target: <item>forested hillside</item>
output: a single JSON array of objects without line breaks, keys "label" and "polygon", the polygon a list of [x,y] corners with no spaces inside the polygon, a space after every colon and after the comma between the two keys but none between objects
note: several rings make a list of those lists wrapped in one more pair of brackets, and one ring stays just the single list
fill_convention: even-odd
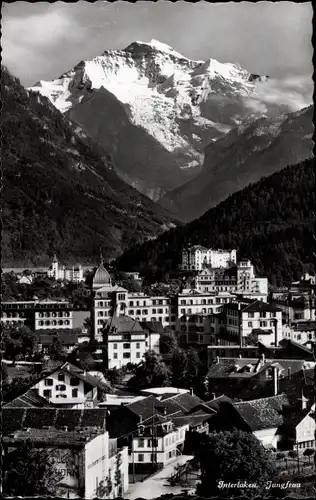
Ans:
[{"label": "forested hillside", "polygon": [[149,281],[160,280],[178,266],[180,262],[182,248],[192,245],[199,244],[214,248],[237,248],[239,258],[247,257],[252,260],[259,275],[267,276],[271,284],[283,284],[300,276],[302,272],[314,269],[313,256],[315,249],[315,241],[313,237],[315,218],[315,186],[314,159],[309,159],[300,163],[286,168],[249,186],[234,194],[199,218],[183,227],[174,229],[164,234],[155,240],[133,247],[117,259],[116,264],[117,268],[141,271]]},{"label": "forested hillside", "polygon": [[108,152],[97,145],[75,124],[66,119],[46,98],[35,92],[27,91],[6,69],[2,67],[2,131],[3,135],[2,154],[3,159],[2,240],[2,266],[20,265],[25,266],[47,265],[55,251],[64,263],[94,262],[98,257],[101,246],[105,259],[113,259],[131,245],[155,236],[173,225],[167,212],[121,180],[113,170],[113,162]]}]

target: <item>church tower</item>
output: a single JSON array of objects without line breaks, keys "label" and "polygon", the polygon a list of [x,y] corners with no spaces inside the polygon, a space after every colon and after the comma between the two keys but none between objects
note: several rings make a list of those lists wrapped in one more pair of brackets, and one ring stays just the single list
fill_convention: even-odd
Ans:
[{"label": "church tower", "polygon": [[52,265],[52,274],[56,280],[59,279],[59,265],[58,260],[56,255],[55,253],[53,258]]}]

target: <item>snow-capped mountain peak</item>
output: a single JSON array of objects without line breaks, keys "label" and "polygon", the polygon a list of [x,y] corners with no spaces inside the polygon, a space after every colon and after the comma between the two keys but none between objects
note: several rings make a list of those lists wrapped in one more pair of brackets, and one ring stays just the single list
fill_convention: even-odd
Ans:
[{"label": "snow-capped mountain peak", "polygon": [[[264,103],[257,113],[249,105],[250,99],[260,100],[257,90],[263,79],[258,75],[253,75],[238,64],[217,62],[214,58],[203,61],[196,61],[187,58],[169,46],[156,40],[148,42],[135,41],[123,50],[106,50],[103,54],[88,61],[82,61],[71,70],[51,82],[41,81],[32,88],[49,98],[60,111],[76,114],[76,109],[92,99],[97,99],[102,87],[116,98],[124,108],[129,121],[135,126],[142,128],[168,152],[174,155],[175,162],[183,172],[202,166],[205,146],[221,137],[237,125],[248,122],[263,115],[268,112]],[[107,120],[115,120],[115,116],[107,116]],[[163,185],[169,186],[167,178]],[[105,99],[104,91],[101,100]]]}]

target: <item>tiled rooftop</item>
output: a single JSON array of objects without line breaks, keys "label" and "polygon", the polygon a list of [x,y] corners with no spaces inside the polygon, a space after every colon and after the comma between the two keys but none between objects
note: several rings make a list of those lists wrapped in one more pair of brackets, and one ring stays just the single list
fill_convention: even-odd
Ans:
[{"label": "tiled rooftop", "polygon": [[283,424],[283,414],[282,416],[283,407],[289,405],[289,400],[285,394],[281,394],[279,395],[245,402],[233,403],[233,406],[242,418],[248,425],[252,431],[256,431],[269,428],[278,427]]}]

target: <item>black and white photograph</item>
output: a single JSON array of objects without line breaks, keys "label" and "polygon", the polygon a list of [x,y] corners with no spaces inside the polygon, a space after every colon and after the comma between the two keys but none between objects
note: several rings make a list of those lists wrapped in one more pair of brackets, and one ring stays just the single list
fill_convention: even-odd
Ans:
[{"label": "black and white photograph", "polygon": [[157,500],[243,499],[308,499],[316,496],[316,280],[313,67],[313,7],[311,2],[256,2],[84,1],[75,2],[2,2],[1,128],[2,136],[1,321],[1,495],[5,498],[29,498]]}]

